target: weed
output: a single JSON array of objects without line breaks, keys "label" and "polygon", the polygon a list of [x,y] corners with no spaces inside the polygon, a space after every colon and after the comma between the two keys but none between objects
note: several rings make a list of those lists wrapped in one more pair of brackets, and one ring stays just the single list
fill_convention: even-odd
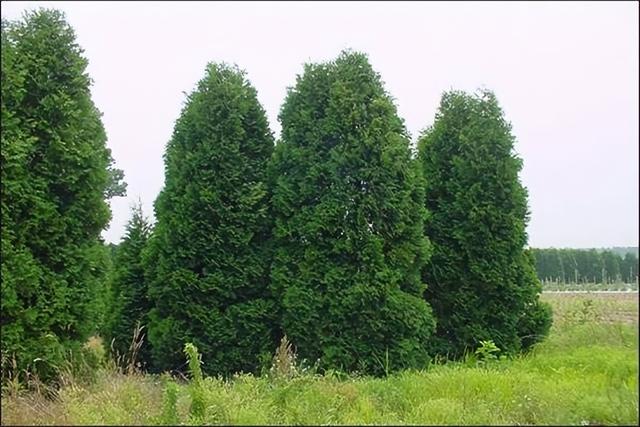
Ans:
[{"label": "weed", "polygon": [[591,322],[598,322],[601,317],[594,303],[593,299],[589,298],[582,300],[580,304],[572,309],[567,313],[567,319],[570,323],[581,324],[585,324]]},{"label": "weed", "polygon": [[142,332],[145,326],[140,324],[140,321],[138,321],[132,332],[132,340],[128,349],[127,354],[120,354],[118,350],[115,347],[115,337],[111,342],[111,353],[113,356],[116,367],[124,372],[129,374],[140,373],[143,369],[141,362],[137,361],[140,350],[144,342],[145,334]]},{"label": "weed", "polygon": [[387,349],[386,347],[385,352],[384,360],[382,360],[374,354],[374,358],[376,361],[380,366],[381,367],[385,377],[388,377],[390,372],[390,367],[389,356],[388,347]]},{"label": "weed", "polygon": [[480,347],[475,350],[475,354],[477,357],[477,364],[480,366],[486,366],[498,360],[498,355],[501,350],[495,344],[492,340],[480,340]]},{"label": "weed", "polygon": [[277,379],[290,379],[297,375],[297,369],[296,362],[297,356],[293,349],[292,343],[288,339],[286,335],[284,335],[281,340],[280,344],[277,348],[272,360],[272,364],[270,370],[270,377]]},{"label": "weed", "polygon": [[164,382],[163,405],[162,413],[159,419],[159,425],[177,425],[178,423],[177,403],[178,397],[178,386],[167,373],[164,377]]},{"label": "weed", "polygon": [[14,355],[12,355],[11,364],[12,362],[11,369],[7,369],[6,378],[2,378],[2,395],[3,397],[8,394],[11,397],[17,397],[23,389],[23,386],[19,378],[19,372],[17,368],[17,363]]},{"label": "weed", "polygon": [[184,350],[188,360],[189,371],[192,377],[192,381],[189,386],[189,390],[191,397],[190,415],[195,422],[200,423],[204,420],[206,413],[206,408],[205,395],[203,387],[203,376],[201,368],[202,360],[197,348],[193,343],[186,343]]}]

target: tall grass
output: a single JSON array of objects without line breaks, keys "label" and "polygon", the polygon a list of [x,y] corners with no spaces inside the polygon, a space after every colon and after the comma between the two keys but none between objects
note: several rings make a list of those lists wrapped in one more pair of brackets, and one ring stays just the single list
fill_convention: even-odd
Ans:
[{"label": "tall grass", "polygon": [[[289,342],[283,342],[275,357],[271,371],[260,377],[242,374],[228,380],[200,376],[200,358],[195,347],[185,348],[192,371],[192,380],[188,381],[119,370],[107,365],[99,370],[95,381],[89,385],[75,383],[63,387],[52,401],[31,390],[2,396],[2,424],[126,424],[130,425],[221,424],[245,425],[284,424],[441,424],[466,425],[543,424],[580,425],[601,424],[638,425],[638,300],[602,300],[595,296],[564,298],[560,296],[544,297],[553,304],[556,320],[549,338],[527,355],[509,359],[489,356],[495,353],[487,343],[485,350],[460,362],[434,364],[417,371],[407,371],[382,378],[374,378],[328,372],[323,375],[299,368]],[[635,303],[635,318],[626,317]]]}]

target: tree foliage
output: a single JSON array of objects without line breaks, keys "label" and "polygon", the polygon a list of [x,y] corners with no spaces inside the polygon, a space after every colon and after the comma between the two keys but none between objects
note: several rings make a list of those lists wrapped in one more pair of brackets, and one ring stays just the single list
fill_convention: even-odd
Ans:
[{"label": "tree foliage", "polygon": [[99,235],[111,217],[105,199],[110,185],[114,185],[112,163],[99,113],[90,97],[90,79],[86,73],[87,62],[75,40],[75,34],[59,11],[41,10],[25,14],[22,20],[2,23],[2,336],[3,373],[9,357],[16,356],[18,369],[28,368],[39,373],[45,379],[52,376],[66,349],[76,346],[95,330],[99,307],[95,297],[102,284],[106,252]]},{"label": "tree foliage", "polygon": [[[126,227],[126,234],[117,247],[113,261],[114,269],[111,281],[110,297],[105,338],[107,342],[115,352],[114,356],[121,356],[125,357],[124,361],[128,362],[129,352],[135,329],[139,327],[143,328],[141,337],[146,337],[148,325],[148,314],[152,307],[147,294],[147,286],[144,275],[143,256],[151,231],[151,227],[143,214],[140,202],[132,208],[132,215]],[[137,360],[145,364],[149,362],[150,355],[147,339],[143,339]]]},{"label": "tree foliage", "polygon": [[423,233],[423,189],[418,170],[412,163],[406,129],[380,79],[363,54],[343,52],[334,62],[306,65],[294,88],[290,89],[280,113],[282,140],[278,143],[270,169],[274,231],[274,259],[271,276],[274,292],[281,304],[281,323],[283,331],[296,346],[301,357],[313,362],[319,359],[321,367],[354,370],[377,374],[404,366],[423,366],[427,359],[425,344],[435,326],[430,308],[421,297],[424,290],[419,271],[428,255],[428,242]]},{"label": "tree foliage", "polygon": [[564,283],[602,283],[609,284],[621,281],[627,283],[635,283],[638,272],[638,263],[636,255],[631,252],[622,255],[611,250],[581,249],[567,249],[545,248],[543,249],[531,249],[536,261],[536,271],[540,280]]},{"label": "tree foliage", "polygon": [[165,152],[165,185],[155,203],[157,223],[146,254],[149,281],[149,292],[155,308],[151,313],[149,335],[155,369],[175,369],[183,365],[182,349],[185,342],[193,342],[201,351],[205,370],[210,374],[256,371],[261,355],[271,353],[276,346],[273,331],[274,303],[268,291],[268,260],[265,243],[269,232],[265,178],[267,163],[273,149],[273,140],[263,108],[259,104],[255,90],[246,79],[244,72],[226,65],[208,64],[205,75],[187,101]]},{"label": "tree foliage", "polygon": [[504,351],[516,351],[528,347],[547,334],[551,322],[550,309],[537,298],[542,287],[536,277],[532,256],[523,250],[527,239],[525,228],[528,218],[526,190],[517,179],[523,162],[513,153],[514,138],[495,97],[491,92],[484,91],[474,96],[453,90],[443,95],[434,125],[423,134],[419,141],[419,158],[426,182],[426,206],[430,214],[425,229],[434,246],[433,256],[424,270],[424,279],[429,285],[424,297],[432,304],[438,323],[433,346],[438,353],[458,356],[477,347],[479,341],[492,339]]}]

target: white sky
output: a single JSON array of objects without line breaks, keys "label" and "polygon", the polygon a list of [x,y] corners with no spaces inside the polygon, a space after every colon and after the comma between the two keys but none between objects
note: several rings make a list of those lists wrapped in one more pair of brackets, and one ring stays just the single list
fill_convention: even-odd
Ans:
[{"label": "white sky", "polygon": [[129,195],[111,200],[113,220],[103,235],[108,242],[120,241],[134,200],[141,197],[146,214],[153,216],[153,202],[164,182],[163,152],[186,96],[203,75],[207,61],[227,61],[245,68],[267,113],[273,131],[279,136],[277,116],[288,86],[293,85],[305,62],[331,60],[345,47],[367,53],[374,68],[381,74],[414,140],[422,129],[432,123],[442,92],[451,89],[474,90],[483,86],[495,92],[517,139],[516,149],[525,162],[520,178],[529,190],[529,205],[532,212],[528,233],[531,247],[587,247],[638,246],[639,220],[638,158],[639,130],[638,2],[298,2],[2,2],[2,18],[17,19],[25,9],[41,6],[63,9],[88,57],[94,103],[104,113],[103,120],[117,167],[124,169]]}]

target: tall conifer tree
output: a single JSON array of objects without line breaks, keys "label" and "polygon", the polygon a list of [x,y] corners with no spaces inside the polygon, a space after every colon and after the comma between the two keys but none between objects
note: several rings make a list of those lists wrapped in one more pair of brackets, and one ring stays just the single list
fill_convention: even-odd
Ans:
[{"label": "tall conifer tree", "polygon": [[148,314],[152,307],[148,298],[147,285],[144,274],[143,255],[152,229],[143,214],[141,203],[139,202],[133,207],[131,218],[127,224],[125,236],[117,247],[113,261],[113,268],[107,318],[106,339],[115,352],[117,356],[124,357],[123,362],[129,363],[131,358],[130,349],[135,329],[140,327],[140,334],[141,346],[137,354],[136,360],[144,365],[148,364],[150,355],[147,336],[148,324]]},{"label": "tall conifer tree", "polygon": [[280,313],[283,331],[296,346],[300,356],[325,367],[379,374],[402,367],[422,367],[428,358],[424,345],[435,327],[431,310],[422,298],[424,287],[419,272],[428,255],[428,242],[423,233],[423,190],[418,168],[412,163],[407,133],[390,97],[385,91],[379,76],[362,53],[343,52],[335,61],[305,66],[304,73],[289,92],[281,110],[282,140],[277,146],[270,172],[273,215],[275,220],[272,286],[282,304]]},{"label": "tall conifer tree", "polygon": [[433,255],[424,270],[424,279],[429,285],[425,295],[428,302],[433,306],[437,321],[437,336],[433,341],[433,349],[438,353],[459,356],[466,350],[474,350],[481,340],[493,340],[504,351],[518,351],[531,345],[547,334],[551,321],[550,306],[539,301],[541,286],[536,276],[533,257],[524,251],[527,238],[525,229],[528,218],[527,193],[517,177],[523,163],[513,152],[514,138],[494,95],[486,90],[476,96],[454,91],[444,94],[434,125],[419,139],[419,161],[422,165],[426,184],[426,207],[430,213],[425,232],[434,245]]},{"label": "tall conifer tree", "polygon": [[67,348],[79,346],[97,327],[96,320],[100,318],[98,298],[104,273],[106,253],[99,234],[108,224],[110,213],[106,198],[123,194],[122,172],[111,168],[112,162],[99,112],[91,100],[89,77],[86,73],[87,61],[62,13],[54,10],[39,10],[24,14],[23,20],[2,23],[2,336],[3,371],[8,358],[16,357],[19,369],[28,368],[47,379],[52,377]]},{"label": "tall conifer tree", "polygon": [[274,143],[263,108],[259,105],[256,92],[240,69],[222,64],[208,64],[204,77],[188,98],[165,153],[165,185],[155,203],[157,222],[145,256],[149,267],[149,291],[155,308],[151,312],[149,336],[155,369],[176,369],[183,365],[183,347],[185,342],[193,342],[203,355],[203,369],[210,374],[228,374],[238,371],[256,371],[261,355],[271,353],[275,348],[273,317],[274,305],[268,289],[268,260],[265,243],[269,232],[265,178],[267,162],[271,155]]}]

